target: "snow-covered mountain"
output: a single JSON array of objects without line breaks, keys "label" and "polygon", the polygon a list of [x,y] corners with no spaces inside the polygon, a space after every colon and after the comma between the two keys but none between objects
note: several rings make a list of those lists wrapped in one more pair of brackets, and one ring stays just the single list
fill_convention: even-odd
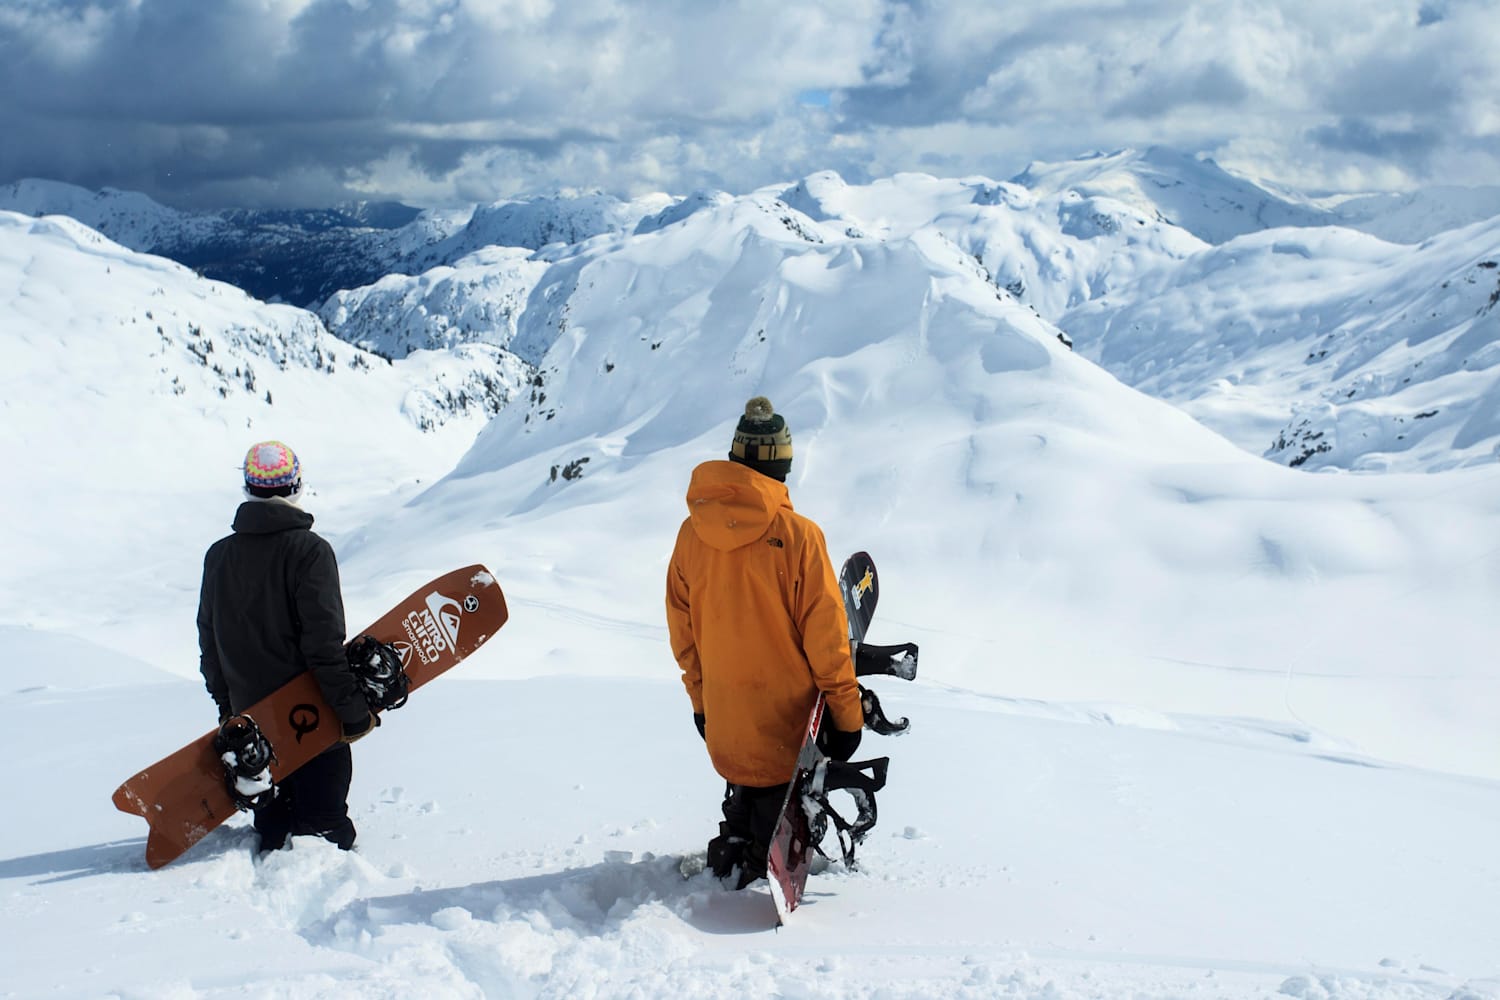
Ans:
[{"label": "snow-covered mountain", "polygon": [[1196,236],[1126,202],[1069,188],[1042,194],[1014,183],[978,178],[955,180],[910,174],[852,186],[832,172],[823,172],[775,193],[785,205],[826,226],[832,239],[857,241],[902,239],[927,230],[937,234],[965,251],[999,288],[1053,321],[1071,306],[1128,286],[1137,274],[1163,262],[1181,260],[1208,247]]},{"label": "snow-covered mountain", "polygon": [[549,267],[525,249],[496,246],[475,252],[452,265],[434,268],[414,277],[392,274],[369,286],[336,293],[325,302],[319,312],[330,330],[342,339],[388,357],[404,357],[416,350],[435,350],[477,343],[508,348],[532,290]]},{"label": "snow-covered mountain", "polygon": [[336,290],[373,282],[431,244],[442,241],[466,224],[469,211],[422,211],[389,203],[361,203],[306,211],[230,210],[219,212],[183,212],[160,205],[141,194],[108,190],[93,192],[61,183],[29,179],[0,187],[0,209],[32,216],[64,215],[77,220],[131,249],[168,257],[211,278],[231,283],[262,299],[312,305]]},{"label": "snow-covered mountain", "polygon": [[[1065,622],[1084,606],[1100,643],[1113,634],[1148,634],[1194,659],[1220,661],[1226,648],[1258,665],[1281,660],[1283,636],[1304,631],[1301,615],[1262,589],[1265,577],[1317,581],[1315,602],[1343,601],[1368,571],[1426,574],[1486,530],[1465,513],[1446,517],[1443,534],[1421,547],[1372,550],[1339,526],[1373,511],[1405,524],[1409,497],[1430,487],[1400,479],[1323,483],[1261,461],[1166,405],[1131,391],[1064,346],[1065,333],[996,278],[1001,244],[1020,233],[1031,263],[1062,258],[1055,280],[1141,271],[1136,282],[1098,283],[1093,301],[1168,299],[1145,280],[1246,254],[1271,263],[1244,271],[1273,282],[1282,257],[1336,259],[1337,243],[1385,252],[1390,267],[1435,278],[1468,261],[1472,302],[1453,305],[1457,318],[1490,302],[1483,259],[1471,259],[1482,229],[1409,251],[1341,230],[1281,230],[1212,247],[1112,200],[1065,193],[1044,204],[1016,186],[905,175],[862,187],[820,174],[791,187],[694,199],[687,213],[535,252],[492,249],[416,278],[393,277],[332,302],[330,325],[397,362],[330,339],[311,313],[259,303],[157,258],[141,258],[65,222],[8,216],[12,297],[26,333],[8,342],[15,379],[73,385],[72,352],[79,346],[112,374],[72,415],[84,425],[130,429],[117,414],[138,409],[151,429],[74,467],[125,471],[141,461],[135,440],[161,439],[190,412],[210,419],[179,447],[201,459],[194,482],[207,486],[213,447],[283,420],[332,441],[346,421],[361,430],[339,452],[368,456],[382,439],[446,456],[483,416],[497,412],[439,493],[456,492],[478,523],[562,520],[567,544],[541,561],[553,571],[586,565],[594,531],[571,523],[569,512],[649,483],[631,520],[669,530],[682,463],[723,452],[736,400],[766,390],[795,424],[809,499],[854,520],[908,525],[886,551],[909,576],[934,546],[968,574],[1001,573],[997,591],[1036,642],[1077,641]],[[1439,469],[1478,460],[1500,431],[1485,429],[1485,369],[1463,372],[1454,343],[1431,337],[1455,361],[1434,385],[1448,397],[1413,459]],[[1246,491],[1239,525],[1191,556],[1182,549],[1181,519]],[[1116,484],[1110,532],[1100,534],[1080,508],[1101,476]],[[934,586],[917,601],[933,614],[986,614],[984,602]],[[638,602],[649,586],[594,594],[627,621],[650,615]],[[1222,621],[1226,604],[1257,638],[1234,643],[1188,620]],[[1182,560],[1229,573],[1215,588],[1171,583]],[[404,525],[392,536],[424,538],[422,499],[387,514]],[[1356,674],[1366,643],[1405,641],[1375,630],[1337,655]],[[651,530],[617,544],[651,565]],[[461,530],[437,548],[459,559],[474,537]],[[1067,555],[1078,532],[1097,540],[1086,563]],[[39,418],[19,421],[20,448],[36,446]],[[1087,205],[1089,225],[1043,232],[1041,218],[1079,221]],[[1183,385],[1205,385],[1221,373],[1196,374],[1184,353]],[[1326,240],[1294,255],[1282,252],[1294,235]],[[418,443],[414,430],[448,427],[440,443]],[[1464,623],[1444,627],[1445,642],[1461,644],[1470,634]],[[1369,360],[1353,350],[1328,362],[1349,367]],[[1287,522],[1285,510],[1316,496],[1306,512]],[[217,298],[232,302],[226,314],[206,310]],[[1355,463],[1365,452],[1320,453]],[[75,292],[88,269],[106,274]],[[12,406],[41,407],[16,390]],[[948,514],[933,524],[921,513],[942,507]],[[1105,335],[1080,345],[1104,353]],[[1463,426],[1467,445],[1444,442]],[[1034,465],[1034,448],[1059,456]],[[1377,281],[1399,301],[1397,281]],[[915,436],[901,428],[919,412]],[[965,484],[952,498],[939,486]]]},{"label": "snow-covered mountain", "polygon": [[1338,228],[1279,230],[1248,236],[1142,274],[1121,294],[1107,294],[1064,313],[1059,319],[1081,350],[1131,385],[1182,407],[1252,452],[1304,468],[1424,471],[1495,461],[1500,446],[1500,217],[1409,246],[1389,244],[1359,232]]},{"label": "snow-covered mountain", "polygon": [[134,250],[170,257],[209,277],[235,284],[262,299],[316,306],[338,290],[363,286],[391,273],[417,274],[434,267],[452,265],[472,252],[494,246],[537,248],[556,243],[574,244],[601,233],[629,231],[644,218],[664,210],[674,200],[662,194],[627,202],[600,193],[565,194],[454,209],[419,210],[395,203],[357,203],[324,209],[185,212],[165,207],[142,194],[108,190],[96,192],[57,182],[29,179],[0,186],[0,209],[33,216],[67,215]]},{"label": "snow-covered mountain", "polygon": [[1285,199],[1253,182],[1227,173],[1211,160],[1197,158],[1163,147],[1153,147],[1143,150],[1123,150],[1055,163],[1034,162],[1011,181],[1043,197],[1075,192],[1084,198],[1101,197],[1126,204],[1145,216],[1170,223],[1213,245],[1250,233],[1287,226],[1320,226],[1331,222],[1328,212]]},{"label": "snow-covered mountain", "polygon": [[527,200],[505,201],[476,207],[466,225],[446,239],[422,248],[409,258],[394,262],[406,273],[417,273],[432,267],[452,264],[478,250],[493,246],[538,249],[556,244],[575,245],[599,235],[630,232],[644,219],[666,209],[677,201],[664,194],[626,201],[601,193],[544,196]]},{"label": "snow-covered mountain", "polygon": [[1473,188],[1439,187],[1406,193],[1344,194],[1318,197],[1231,174],[1213,161],[1159,146],[1100,153],[1061,162],[1034,162],[1011,180],[1042,198],[1072,191],[1084,197],[1104,197],[1127,204],[1142,214],[1167,221],[1212,244],[1272,228],[1341,226],[1365,232],[1390,242],[1416,244],[1440,234],[1500,215],[1500,186]]},{"label": "snow-covered mountain", "polygon": [[294,394],[284,412],[301,413],[313,398],[331,395],[325,385],[311,392],[302,377],[315,372],[403,424],[429,430],[448,423],[481,420],[498,411],[530,376],[524,365],[495,343],[478,338],[444,346],[454,350],[410,355],[426,345],[414,345],[398,355],[408,363],[393,365],[390,354],[374,355],[330,335],[316,315],[295,307],[261,303],[234,286],[200,277],[172,260],[132,252],[66,217],[31,218],[0,211],[1,283],[11,291],[4,348],[11,356],[11,376],[61,378],[75,366],[74,354],[117,375],[122,390],[105,394],[121,405],[138,393],[175,397],[167,419],[176,420],[184,407],[200,411],[223,410],[218,419],[251,423],[276,413],[277,394]]},{"label": "snow-covered mountain", "polygon": [[[263,303],[160,258],[138,255],[68,220],[0,213],[0,450],[7,457],[6,558],[0,561],[0,730],[16,740],[10,802],[24,821],[0,825],[0,934],[23,954],[3,987],[21,996],[807,996],[1468,998],[1500,995],[1494,824],[1500,820],[1500,736],[1493,725],[1500,479],[1473,448],[1433,432],[1403,455],[1420,474],[1316,475],[1266,459],[1183,412],[1233,363],[1263,397],[1222,395],[1222,425],[1241,428],[1349,373],[1453,359],[1424,390],[1482,421],[1493,338],[1486,223],[1405,247],[1329,226],[1249,232],[1216,245],[1112,193],[904,175],[859,186],[823,173],[744,195],[702,191],[569,243],[477,251],[416,276],[391,276],[329,300],[327,323],[394,361],[334,338],[311,312]],[[908,737],[867,737],[863,752],[893,759],[859,871],[831,865],[788,927],[774,934],[764,888],[735,893],[676,867],[714,832],[721,789],[695,734],[662,624],[663,575],[692,466],[724,455],[745,398],[766,393],[792,427],[792,502],[822,525],[834,556],[866,548],[881,567],[882,598],[870,639],[922,644],[917,682],[876,682],[888,710],[914,719]],[[302,453],[318,528],[335,544],[351,626],[358,627],[437,572],[482,560],[506,589],[512,620],[485,648],[355,747],[357,854],[314,842],[256,861],[242,819],[158,873],[142,867],[140,821],[107,805],[118,781],[213,724],[191,628],[202,553],[233,516],[242,450],[261,437],[282,437]],[[512,398],[421,429],[423,407],[509,359]],[[1285,317],[1318,318],[1334,369],[1311,365]],[[1148,365],[1155,340],[1126,323],[1153,304],[1179,337]],[[1193,311],[1232,328],[1194,354]],[[1359,449],[1318,454],[1375,466]],[[1272,398],[1281,371],[1306,380]]]},{"label": "snow-covered mountain", "polygon": [[[382,493],[447,470],[489,412],[496,411],[523,381],[521,366],[496,348],[473,344],[457,352],[423,352],[393,363],[330,336],[315,315],[290,306],[261,304],[233,286],[205,279],[173,261],[137,254],[65,217],[32,218],[0,211],[0,388],[5,416],[0,433],[3,454],[47,470],[48,488],[10,491],[5,512],[20,537],[6,552],[9,571],[0,582],[3,602],[19,611],[39,588],[65,589],[79,568],[54,560],[55,538],[65,535],[83,551],[98,551],[127,595],[143,579],[190,575],[194,559],[172,541],[176,530],[206,531],[223,521],[224,511],[203,505],[203,496],[223,497],[237,448],[257,438],[282,436],[303,441],[313,489],[354,474]],[[62,627],[92,620],[94,612],[65,602],[20,613],[29,625]],[[114,615],[127,630],[137,627],[116,603]],[[73,502],[110,515],[79,516]]]},{"label": "snow-covered mountain", "polygon": [[1500,216],[1500,185],[1477,188],[1437,187],[1399,194],[1387,193],[1328,198],[1328,206],[1337,223],[1372,234],[1390,242],[1412,244],[1419,243],[1446,232]]},{"label": "snow-covered mountain", "polygon": [[326,256],[293,239],[267,258],[243,242],[254,269],[283,281],[317,270],[323,284],[358,273],[381,272],[380,280],[334,291],[319,312],[338,337],[390,357],[463,344],[473,360],[486,355],[491,370],[461,391],[494,412],[535,375],[507,351],[529,310],[543,327],[571,309],[570,263],[598,241],[605,254],[738,200],[771,205],[807,239],[861,247],[931,233],[960,249],[996,289],[1061,327],[1057,334],[1124,381],[1185,409],[1247,450],[1297,467],[1419,471],[1490,460],[1496,446],[1492,323],[1496,222],[1478,222],[1416,244],[1395,245],[1336,224],[1359,217],[1368,229],[1398,229],[1419,204],[1446,205],[1442,220],[1480,215],[1492,206],[1490,192],[1439,191],[1427,198],[1315,200],[1269,192],[1208,162],[1156,147],[1033,166],[1009,182],[905,175],[855,186],[828,172],[742,196],[703,191],[681,199],[653,196],[626,202],[600,194],[553,196],[416,217],[364,205],[326,213],[188,215],[118,192],[94,195],[66,186],[24,181],[0,193],[30,211],[55,203],[141,243],[178,241],[178,259],[191,258],[253,224],[261,235],[287,227],[346,247]]},{"label": "snow-covered mountain", "polygon": [[159,204],[144,194],[107,189],[92,191],[74,185],[39,179],[24,179],[0,187],[0,209],[36,217],[55,215],[67,216],[105,235],[118,244],[142,252],[224,239],[231,225],[216,215],[178,211]]},{"label": "snow-covered mountain", "polygon": [[[948,262],[953,274],[980,274],[998,296],[1021,303],[1061,328],[1054,332],[1127,383],[1176,404],[1250,452],[1296,467],[1423,471],[1490,460],[1500,440],[1494,425],[1495,333],[1491,315],[1500,279],[1488,272],[1500,248],[1500,221],[1483,222],[1413,246],[1389,244],[1371,235],[1332,225],[1264,228],[1264,219],[1292,208],[1213,215],[1233,200],[1246,203],[1245,185],[1212,166],[1155,150],[1148,155],[1091,160],[1033,174],[1037,188],[979,178],[947,180],[912,174],[853,186],[829,171],[737,198],[721,192],[698,193],[636,223],[597,235],[598,245],[552,245],[544,254],[492,251],[414,278],[388,277],[375,286],[336,294],[321,312],[332,330],[353,341],[391,352],[470,339],[507,346],[516,332],[566,323],[581,294],[571,275],[577,259],[611,257],[627,268],[652,234],[723,216],[726,205],[749,204],[807,242],[862,249],[928,236],[962,251]],[[1162,178],[1169,167],[1178,169],[1175,209],[1219,227],[1250,230],[1216,245],[1164,220],[1161,206],[1144,198],[1141,177]],[[541,358],[536,344],[523,339],[519,349],[533,365]]]}]

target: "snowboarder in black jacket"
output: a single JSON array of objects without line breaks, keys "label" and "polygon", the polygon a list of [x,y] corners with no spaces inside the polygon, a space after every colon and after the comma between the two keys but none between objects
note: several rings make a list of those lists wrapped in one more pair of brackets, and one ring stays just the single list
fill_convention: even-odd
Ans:
[{"label": "snowboarder in black jacket", "polygon": [[212,544],[205,557],[197,621],[200,644],[200,668],[223,721],[266,697],[305,670],[312,672],[324,697],[342,722],[342,740],[280,782],[278,797],[253,813],[262,851],[279,849],[290,835],[318,835],[348,850],[357,834],[348,813],[347,796],[352,776],[350,744],[377,725],[344,655],[345,623],[336,558],[328,542],[310,530],[314,518],[298,506],[302,490],[301,464],[291,449],[277,440],[254,444],[244,461],[245,502],[238,508],[230,535]]}]

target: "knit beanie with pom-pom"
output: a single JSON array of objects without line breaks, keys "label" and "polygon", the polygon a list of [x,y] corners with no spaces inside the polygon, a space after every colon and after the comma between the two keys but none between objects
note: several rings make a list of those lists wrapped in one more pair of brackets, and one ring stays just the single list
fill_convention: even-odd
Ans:
[{"label": "knit beanie with pom-pom", "polygon": [[771,401],[763,396],[757,396],[746,402],[744,414],[737,424],[728,458],[732,461],[744,464],[758,472],[784,482],[790,470],[793,453],[791,435],[783,417],[775,412]]}]

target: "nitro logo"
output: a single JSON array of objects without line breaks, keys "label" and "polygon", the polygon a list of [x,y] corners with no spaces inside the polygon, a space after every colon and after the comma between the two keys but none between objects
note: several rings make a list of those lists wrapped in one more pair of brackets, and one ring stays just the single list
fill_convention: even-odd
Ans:
[{"label": "nitro logo", "polygon": [[403,622],[403,627],[414,651],[424,664],[436,662],[444,652],[455,650],[462,611],[459,602],[433,591],[426,599],[426,608],[408,615]]},{"label": "nitro logo", "polygon": [[399,655],[403,670],[410,665],[414,652],[413,646],[410,643],[402,641],[397,641],[391,644],[396,650]]}]

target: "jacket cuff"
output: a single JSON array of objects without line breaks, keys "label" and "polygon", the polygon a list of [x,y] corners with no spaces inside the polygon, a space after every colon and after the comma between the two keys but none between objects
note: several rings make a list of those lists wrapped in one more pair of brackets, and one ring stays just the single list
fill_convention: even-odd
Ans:
[{"label": "jacket cuff", "polygon": [[844,732],[856,732],[862,730],[864,725],[864,715],[862,705],[857,695],[852,700],[852,710],[849,702],[842,701],[836,705],[830,701],[828,708],[834,728]]}]

